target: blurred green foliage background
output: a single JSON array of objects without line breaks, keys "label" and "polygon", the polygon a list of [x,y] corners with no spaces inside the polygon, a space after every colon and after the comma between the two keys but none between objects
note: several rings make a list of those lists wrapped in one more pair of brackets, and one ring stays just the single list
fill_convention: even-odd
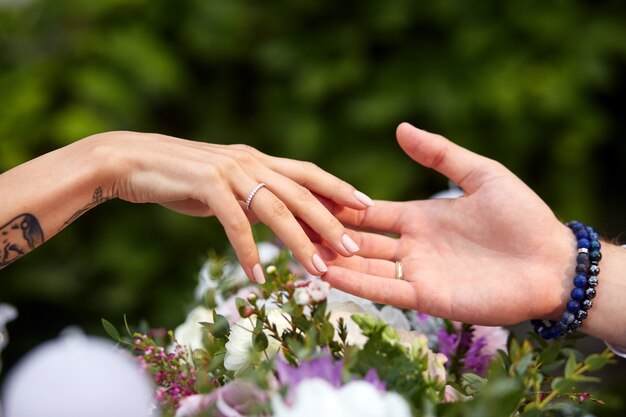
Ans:
[{"label": "blurred green foliage background", "polygon": [[[394,130],[399,122],[408,121],[504,163],[536,190],[562,218],[588,221],[611,239],[626,229],[623,162],[626,157],[626,143],[621,138],[621,122],[626,115],[626,9],[620,1],[452,1],[422,2],[406,0],[315,1],[177,0],[0,0],[0,171],[4,171],[38,155],[97,132],[120,129],[153,132],[218,143],[248,143],[269,154],[313,161],[375,198],[396,199],[423,198],[448,186],[442,177],[417,166],[395,145]],[[6,366],[40,341],[56,336],[65,326],[76,323],[91,333],[102,334],[100,316],[119,323],[125,312],[132,323],[147,317],[154,326],[171,327],[183,321],[201,263],[210,249],[220,253],[229,247],[220,225],[213,219],[188,218],[161,208],[111,201],[91,211],[51,241],[1,272],[0,300],[17,306],[22,317],[9,328],[13,340],[4,354]],[[607,393],[609,404],[621,407],[616,391]]]}]

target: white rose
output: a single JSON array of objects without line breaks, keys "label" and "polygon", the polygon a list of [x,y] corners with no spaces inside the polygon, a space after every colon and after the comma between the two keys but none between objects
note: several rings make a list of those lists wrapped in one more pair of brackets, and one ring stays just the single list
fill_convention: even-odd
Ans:
[{"label": "white rose", "polygon": [[184,323],[175,328],[174,335],[177,341],[183,346],[187,346],[190,351],[204,347],[203,343],[204,329],[200,322],[204,322],[213,323],[213,319],[212,310],[206,308],[202,306],[198,306],[188,313],[187,317]]},{"label": "white rose", "polygon": [[402,397],[395,393],[381,392],[369,382],[363,381],[353,381],[338,389],[333,388],[327,381],[317,378],[303,380],[296,388],[292,406],[287,405],[277,393],[272,399],[272,403],[275,417],[350,417],[354,416],[365,417],[410,417],[411,413],[408,405]]}]

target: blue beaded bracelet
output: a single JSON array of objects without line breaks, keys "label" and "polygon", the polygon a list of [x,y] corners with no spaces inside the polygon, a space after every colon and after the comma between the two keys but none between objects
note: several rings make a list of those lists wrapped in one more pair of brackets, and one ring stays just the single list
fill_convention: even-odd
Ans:
[{"label": "blue beaded bracelet", "polygon": [[551,321],[548,325],[542,320],[531,320],[534,330],[542,337],[548,340],[569,334],[581,327],[593,304],[592,300],[595,296],[598,283],[599,263],[602,257],[600,250],[601,246],[598,235],[593,228],[576,221],[572,221],[566,224],[576,235],[578,252],[577,259],[576,274],[573,279],[574,287],[570,294],[571,299],[567,304],[566,310],[559,321]]}]

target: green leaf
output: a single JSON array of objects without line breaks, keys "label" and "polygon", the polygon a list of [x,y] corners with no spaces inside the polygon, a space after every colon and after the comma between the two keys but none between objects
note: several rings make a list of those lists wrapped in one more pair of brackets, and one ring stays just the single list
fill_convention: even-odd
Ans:
[{"label": "green leaf", "polygon": [[119,333],[115,327],[115,326],[110,323],[110,322],[103,318],[101,320],[104,328],[107,333],[110,337],[116,341],[122,341]]},{"label": "green leaf", "polygon": [[541,366],[540,371],[547,374],[551,373],[559,369],[565,364],[565,360],[561,358],[561,360],[556,361],[543,366]]},{"label": "green leaf", "polygon": [[235,302],[236,308],[240,316],[243,317],[243,309],[248,306],[250,305],[247,301],[242,298],[238,297],[236,297]]},{"label": "green leaf", "polygon": [[575,385],[575,381],[561,377],[556,377],[553,381],[551,385],[552,389],[560,393],[565,394],[570,392],[574,389]]},{"label": "green leaf", "polygon": [[565,367],[564,374],[565,378],[570,378],[581,366],[576,360],[575,356],[571,351]]},{"label": "green leaf", "polygon": [[543,349],[539,354],[538,359],[539,363],[545,366],[550,364],[554,362],[557,358],[561,349],[561,347],[557,344],[553,344]]},{"label": "green leaf", "polygon": [[268,339],[266,335],[263,331],[257,332],[255,330],[255,333],[253,333],[253,347],[255,351],[260,352],[265,350],[268,346]]},{"label": "green leaf", "polygon": [[214,337],[219,339],[227,336],[230,332],[230,326],[227,320],[224,316],[218,314],[214,312],[214,323],[208,327],[209,331]]},{"label": "green leaf", "polygon": [[526,354],[517,362],[517,363],[515,368],[518,375],[522,375],[525,374],[530,364],[532,363],[533,359],[533,354],[534,353],[530,352]]},{"label": "green leaf", "polygon": [[461,376],[461,384],[465,389],[466,392],[471,395],[483,389],[487,382],[487,380],[475,374],[471,373],[466,373]]},{"label": "green leaf", "polygon": [[322,324],[319,338],[320,336],[320,343],[324,344],[325,345],[329,344],[333,339],[335,332],[335,330],[332,324],[327,321],[326,321]]},{"label": "green leaf", "polygon": [[589,369],[589,371],[595,371],[600,369],[605,366],[610,362],[610,358],[603,354],[593,354],[586,358],[584,363]]}]

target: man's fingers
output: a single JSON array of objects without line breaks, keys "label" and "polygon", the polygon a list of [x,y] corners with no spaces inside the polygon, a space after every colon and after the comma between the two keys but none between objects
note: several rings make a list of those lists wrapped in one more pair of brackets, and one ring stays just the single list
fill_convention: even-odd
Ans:
[{"label": "man's fingers", "polygon": [[334,205],[330,208],[333,215],[344,224],[352,228],[370,230],[383,233],[389,233],[400,234],[404,226],[404,221],[403,216],[408,203],[376,200],[374,206],[364,210],[356,210],[341,206]]},{"label": "man's fingers", "polygon": [[355,271],[339,266],[330,266],[326,274],[322,278],[333,287],[340,290],[372,301],[378,303],[394,305],[401,308],[416,309],[417,305],[417,299],[415,294],[413,285],[406,281],[395,279],[384,278]]},{"label": "man's fingers", "polygon": [[482,183],[485,175],[500,165],[494,161],[474,153],[458,145],[439,135],[427,132],[417,128],[407,123],[401,123],[396,130],[397,140],[404,151],[414,160],[424,166],[435,170],[446,176],[469,194],[476,190]]},{"label": "man's fingers", "polygon": [[359,256],[367,258],[374,258],[383,260],[394,261],[400,258],[400,240],[396,238],[374,233],[360,232],[348,229],[348,233],[355,242],[359,245],[360,249],[358,253]]},{"label": "man's fingers", "polygon": [[367,258],[355,255],[356,256],[346,257],[340,256],[330,250],[327,246],[321,245],[316,245],[317,248],[322,257],[328,265],[338,266],[362,273],[388,278],[395,278],[396,270],[395,262],[387,260],[371,258]]}]

